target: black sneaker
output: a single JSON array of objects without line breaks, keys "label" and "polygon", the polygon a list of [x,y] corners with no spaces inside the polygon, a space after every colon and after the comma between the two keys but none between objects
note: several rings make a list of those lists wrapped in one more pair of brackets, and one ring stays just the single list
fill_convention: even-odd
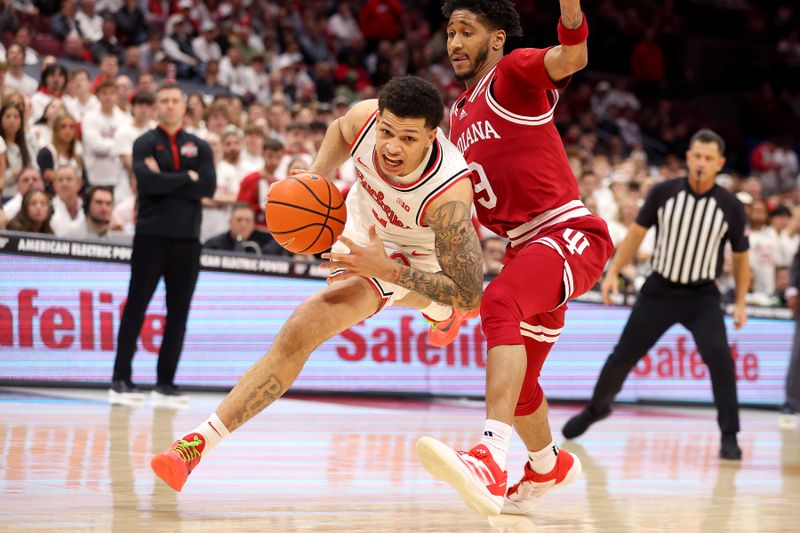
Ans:
[{"label": "black sneaker", "polygon": [[741,460],[742,456],[742,452],[738,444],[737,438],[736,434],[723,434],[721,440],[720,458],[731,460]]},{"label": "black sneaker", "polygon": [[109,392],[109,401],[113,404],[123,404],[140,403],[144,401],[144,393],[129,380],[113,380]]},{"label": "black sneaker", "polygon": [[154,402],[171,403],[187,403],[189,400],[189,396],[185,394],[175,385],[162,385],[156,384],[152,392],[152,398]]},{"label": "black sneaker", "polygon": [[609,408],[603,412],[598,414],[589,406],[577,415],[571,418],[563,427],[562,432],[565,438],[572,439],[582,435],[592,424],[608,417],[613,410]]}]

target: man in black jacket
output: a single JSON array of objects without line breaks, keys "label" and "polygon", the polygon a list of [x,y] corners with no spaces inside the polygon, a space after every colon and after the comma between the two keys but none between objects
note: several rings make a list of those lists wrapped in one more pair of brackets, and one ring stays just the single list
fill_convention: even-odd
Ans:
[{"label": "man in black jacket", "polygon": [[205,141],[181,129],[181,122],[186,110],[185,96],[179,86],[167,83],[157,91],[156,103],[159,125],[136,139],[133,148],[133,169],[138,182],[139,204],[131,263],[131,276],[127,301],[120,323],[117,352],[110,394],[111,403],[141,399],[142,395],[132,382],[132,361],[145,312],[161,277],[165,280],[167,315],[157,366],[157,383],[153,393],[157,398],[174,398],[182,395],[173,382],[183,343],[190,304],[198,276],[201,247],[199,237],[202,210],[200,198],[212,196],[217,185],[211,148]]},{"label": "man in black jacket", "polygon": [[269,233],[262,231],[255,230],[255,214],[251,205],[245,202],[238,202],[232,205],[229,231],[217,235],[207,240],[202,246],[207,249],[253,253],[257,255],[290,255],[287,251],[281,247]]}]

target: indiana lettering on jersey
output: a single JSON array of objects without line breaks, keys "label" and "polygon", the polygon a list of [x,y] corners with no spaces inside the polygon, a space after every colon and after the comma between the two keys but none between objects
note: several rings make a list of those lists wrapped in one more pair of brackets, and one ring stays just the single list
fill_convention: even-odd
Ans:
[{"label": "indiana lettering on jersey", "polygon": [[397,227],[408,229],[410,228],[402,222],[391,207],[384,202],[385,197],[383,191],[377,191],[368,183],[360,170],[356,169],[357,176],[361,185],[376,202],[380,208],[387,217],[388,222]]},{"label": "indiana lettering on jersey", "polygon": [[501,139],[501,137],[492,126],[488,120],[475,122],[466,128],[457,141],[457,146],[462,155],[473,144],[479,141],[490,139]]}]

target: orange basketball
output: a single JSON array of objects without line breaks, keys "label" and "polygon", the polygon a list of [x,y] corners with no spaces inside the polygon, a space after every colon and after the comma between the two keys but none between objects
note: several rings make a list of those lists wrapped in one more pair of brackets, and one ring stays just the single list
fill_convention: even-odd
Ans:
[{"label": "orange basketball", "polygon": [[294,253],[315,254],[328,250],[342,233],[346,220],[346,210],[341,193],[330,181],[321,176],[306,174],[287,178],[273,185],[269,192],[265,208],[265,216],[268,229],[277,242],[287,250]]}]

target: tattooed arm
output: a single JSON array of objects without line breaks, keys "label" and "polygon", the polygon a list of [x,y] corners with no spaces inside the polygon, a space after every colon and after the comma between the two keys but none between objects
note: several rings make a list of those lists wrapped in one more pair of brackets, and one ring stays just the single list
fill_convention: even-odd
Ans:
[{"label": "tattooed arm", "polygon": [[479,306],[483,285],[482,249],[479,240],[471,221],[472,187],[469,179],[462,179],[429,206],[424,221],[435,233],[436,255],[442,270],[436,273],[424,272],[393,261],[387,257],[381,241],[371,227],[369,234],[369,243],[362,247],[343,237],[339,238],[350,250],[349,254],[328,253],[321,257],[331,259],[331,263],[320,265],[325,268],[343,268],[345,273],[336,275],[337,280],[356,275],[379,278],[407,288],[440,303],[462,309],[473,309]]},{"label": "tattooed arm", "polygon": [[435,233],[436,256],[443,271],[436,273],[423,272],[397,263],[389,281],[419,293],[440,303],[463,309],[475,309],[479,304],[483,287],[483,270],[481,245],[471,219],[471,183],[464,179],[452,189],[468,189],[469,194],[465,199],[462,191],[452,191],[456,194],[445,194],[430,206],[424,221]]}]

